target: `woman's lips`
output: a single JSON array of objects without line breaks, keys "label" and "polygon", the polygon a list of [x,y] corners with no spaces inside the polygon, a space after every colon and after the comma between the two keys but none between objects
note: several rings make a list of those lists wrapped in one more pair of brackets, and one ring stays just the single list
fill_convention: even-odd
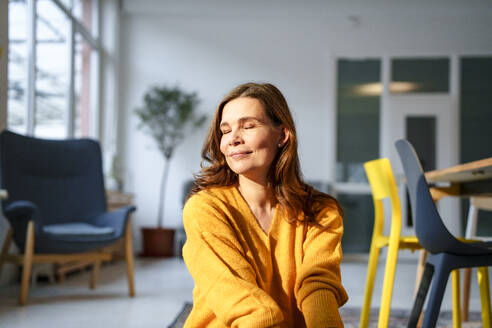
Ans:
[{"label": "woman's lips", "polygon": [[246,157],[253,152],[249,151],[245,151],[243,152],[234,152],[230,154],[230,157],[234,159],[241,159]]}]

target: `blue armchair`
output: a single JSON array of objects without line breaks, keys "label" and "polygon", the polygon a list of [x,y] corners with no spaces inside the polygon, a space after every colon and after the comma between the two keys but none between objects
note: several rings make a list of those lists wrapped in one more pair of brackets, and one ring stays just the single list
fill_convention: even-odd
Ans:
[{"label": "blue armchair", "polygon": [[[10,228],[4,241],[0,256],[0,274],[4,261],[22,263],[23,267],[19,304],[26,304],[32,263],[41,262],[65,263],[75,261],[85,261],[95,263],[89,287],[94,288],[97,275],[101,262],[111,260],[112,253],[109,246],[124,238],[129,290],[129,296],[134,297],[133,251],[131,235],[130,214],[137,209],[133,206],[121,208],[111,212],[107,212],[102,166],[101,149],[96,141],[87,139],[59,140],[47,140],[23,136],[6,130],[0,133],[0,188],[7,190],[9,197],[2,202],[3,212],[10,224]],[[22,254],[16,255],[7,254],[12,240],[16,245]]]}]

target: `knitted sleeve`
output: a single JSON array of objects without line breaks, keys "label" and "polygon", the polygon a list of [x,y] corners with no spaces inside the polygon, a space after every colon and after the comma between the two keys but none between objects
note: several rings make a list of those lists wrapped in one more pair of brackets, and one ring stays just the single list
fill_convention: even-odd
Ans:
[{"label": "knitted sleeve", "polygon": [[284,320],[282,312],[274,300],[264,291],[257,286],[255,273],[249,263],[244,257],[242,248],[225,216],[219,207],[212,200],[198,194],[188,200],[183,211],[183,217],[187,240],[183,249],[183,256],[186,264],[195,282],[195,288],[199,291],[200,297],[204,297],[207,305],[214,313],[218,320],[228,327],[252,328],[271,327],[280,327]]},{"label": "knitted sleeve", "polygon": [[296,279],[295,292],[297,304],[304,316],[307,327],[344,327],[337,308],[347,302],[348,296],[341,283],[340,264],[342,258],[341,239],[343,232],[343,226],[342,219],[337,210],[331,207],[321,213],[319,222],[323,227],[310,226],[307,232],[303,247],[303,259]]}]

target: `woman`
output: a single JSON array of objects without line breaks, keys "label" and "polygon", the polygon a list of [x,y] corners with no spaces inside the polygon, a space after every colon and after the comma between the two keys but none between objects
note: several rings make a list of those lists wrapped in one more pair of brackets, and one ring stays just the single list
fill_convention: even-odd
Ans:
[{"label": "woman", "polygon": [[202,158],[211,164],[203,168],[195,178],[195,187],[185,205],[183,215],[187,239],[183,252],[185,262],[195,281],[194,306],[184,327],[344,327],[337,308],[346,302],[348,297],[341,283],[339,266],[342,256],[340,241],[343,231],[341,211],[335,199],[314,189],[303,182],[299,165],[295,127],[288,105],[280,91],[271,84],[246,83],[232,90],[221,102],[214,117],[202,151]]}]

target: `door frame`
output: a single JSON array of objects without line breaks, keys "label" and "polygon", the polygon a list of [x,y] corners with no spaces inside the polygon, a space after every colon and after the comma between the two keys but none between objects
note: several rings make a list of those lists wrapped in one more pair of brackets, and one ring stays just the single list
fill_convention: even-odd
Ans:
[{"label": "door frame", "polygon": [[[388,157],[392,165],[398,185],[399,193],[402,203],[402,216],[404,221],[402,227],[402,234],[414,234],[414,228],[406,226],[407,206],[406,187],[404,183],[404,174],[394,143],[399,138],[406,137],[405,117],[414,115],[419,116],[436,116],[436,169],[444,168],[458,164],[460,151],[459,144],[459,97],[460,73],[459,59],[458,55],[448,55],[450,62],[449,93],[440,93],[392,94],[388,91],[391,79],[391,59],[395,57],[402,58],[440,58],[444,56],[384,56],[382,66],[382,73],[383,91],[381,105],[381,122],[380,141],[381,157]],[[452,234],[461,236],[460,203],[458,198],[443,198],[437,206],[445,224]],[[439,103],[444,104],[450,108],[438,108],[430,109],[432,103]],[[396,106],[399,101],[409,108],[397,110]],[[395,119],[398,125],[396,128],[401,130],[395,133]],[[409,105],[413,102],[414,108]]]}]

